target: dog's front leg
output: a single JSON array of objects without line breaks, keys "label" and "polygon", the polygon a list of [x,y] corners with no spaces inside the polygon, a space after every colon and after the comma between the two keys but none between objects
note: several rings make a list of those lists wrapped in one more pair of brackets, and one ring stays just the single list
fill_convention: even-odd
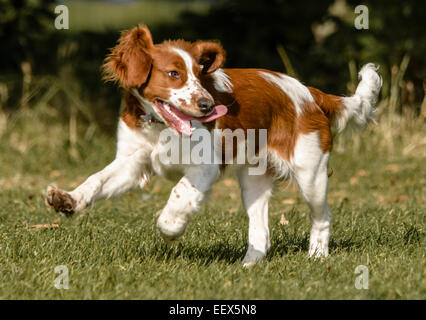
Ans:
[{"label": "dog's front leg", "polygon": [[98,199],[120,195],[128,190],[139,186],[143,187],[149,180],[149,172],[141,161],[144,157],[143,155],[144,151],[139,151],[130,156],[116,158],[115,160],[102,170],[92,175],[83,183],[71,192],[67,192],[59,189],[54,186],[49,186],[47,190],[46,202],[55,210],[69,214],[82,210]]},{"label": "dog's front leg", "polygon": [[92,175],[83,183],[74,190],[70,192],[63,191],[54,186],[49,186],[47,189],[46,200],[47,204],[57,211],[69,214],[82,210],[97,199],[106,198],[119,195],[129,190],[138,186],[142,187],[147,184],[150,176],[150,172],[143,160],[148,159],[145,150],[138,150],[131,155],[118,157],[104,169]]},{"label": "dog's front leg", "polygon": [[92,175],[83,183],[74,190],[70,192],[64,191],[54,186],[47,187],[46,203],[58,212],[62,212],[68,214],[82,210],[97,199],[106,198],[119,195],[129,190],[138,186],[142,187],[147,184],[151,173],[150,155],[152,151],[148,140],[142,135],[140,130],[136,130],[128,127],[124,121],[120,120],[118,128],[118,136],[117,151],[115,160],[102,170]]},{"label": "dog's front leg", "polygon": [[212,165],[202,165],[190,167],[184,176],[173,189],[166,205],[161,212],[157,222],[157,226],[162,236],[167,240],[173,240],[182,236],[192,215],[197,212],[212,184],[216,181],[219,176],[220,172],[218,165],[210,164]]}]

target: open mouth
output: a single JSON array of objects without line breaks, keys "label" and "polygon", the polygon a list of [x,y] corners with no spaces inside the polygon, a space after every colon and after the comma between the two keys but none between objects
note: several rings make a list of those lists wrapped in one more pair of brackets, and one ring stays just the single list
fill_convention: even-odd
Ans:
[{"label": "open mouth", "polygon": [[213,110],[209,115],[201,117],[196,117],[188,115],[179,110],[171,104],[165,101],[160,99],[156,99],[155,104],[161,115],[166,121],[169,126],[177,131],[180,135],[190,136],[193,132],[195,128],[191,125],[191,120],[194,120],[202,122],[209,122],[214,120],[226,114],[228,110],[226,106],[220,105],[215,106]]}]

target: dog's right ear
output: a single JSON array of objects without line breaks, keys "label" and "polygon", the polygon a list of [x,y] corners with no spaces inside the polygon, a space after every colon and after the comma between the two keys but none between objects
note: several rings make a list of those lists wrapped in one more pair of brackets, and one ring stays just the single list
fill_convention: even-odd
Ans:
[{"label": "dog's right ear", "polygon": [[110,54],[107,57],[102,67],[104,75],[104,80],[109,81],[119,81],[123,87],[139,87],[146,82],[152,65],[152,58],[149,52],[153,45],[152,37],[148,28],[144,26],[139,26],[123,32],[116,46],[112,49]]},{"label": "dog's right ear", "polygon": [[192,53],[196,61],[203,67],[202,72],[205,74],[211,73],[215,71],[223,66],[225,62],[225,55],[226,55],[225,51],[219,42],[211,41],[198,41],[192,44]]}]

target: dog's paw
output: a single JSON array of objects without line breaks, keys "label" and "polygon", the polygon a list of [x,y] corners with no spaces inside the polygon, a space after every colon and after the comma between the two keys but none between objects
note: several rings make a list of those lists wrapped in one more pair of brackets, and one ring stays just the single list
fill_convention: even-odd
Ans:
[{"label": "dog's paw", "polygon": [[75,212],[76,202],[71,196],[70,194],[65,191],[59,189],[55,186],[48,186],[46,194],[46,204],[52,208],[57,212],[61,212],[68,216],[72,215]]},{"label": "dog's paw", "polygon": [[170,242],[179,239],[184,233],[188,222],[189,221],[181,217],[174,217],[173,215],[166,213],[163,208],[160,214],[157,221],[157,228],[163,238],[166,242]]},{"label": "dog's paw", "polygon": [[252,248],[248,250],[242,262],[243,263],[243,267],[248,268],[254,267],[253,266],[261,263],[266,255],[266,252],[262,252],[258,250]]}]

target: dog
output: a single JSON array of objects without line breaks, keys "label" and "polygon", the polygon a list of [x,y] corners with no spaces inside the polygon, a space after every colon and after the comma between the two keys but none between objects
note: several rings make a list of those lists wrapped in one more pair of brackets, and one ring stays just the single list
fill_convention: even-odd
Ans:
[{"label": "dog", "polygon": [[[289,179],[297,184],[311,211],[311,224],[309,257],[327,257],[332,216],[327,202],[328,162],[332,146],[332,126],[341,131],[350,124],[361,126],[374,119],[375,105],[382,83],[375,64],[366,64],[359,72],[360,81],[354,95],[350,97],[335,96],[305,85],[288,75],[263,69],[223,69],[226,53],[218,41],[187,42],[183,40],[167,41],[154,45],[149,29],[142,25],[122,33],[120,39],[105,60],[103,67],[106,81],[116,81],[123,89],[126,106],[119,119],[116,159],[99,172],[95,173],[73,191],[67,192],[52,185],[47,188],[46,202],[53,209],[68,215],[82,210],[96,200],[119,195],[133,188],[146,186],[152,176],[157,175],[177,181],[164,208],[160,211],[157,222],[158,231],[167,240],[173,240],[182,236],[190,219],[199,209],[212,185],[229,168],[235,168],[241,189],[242,200],[249,219],[248,248],[242,263],[246,268],[263,260],[270,246],[268,223],[268,202],[276,181]],[[247,133],[250,129],[267,131],[266,148],[267,168],[263,174],[250,174],[251,165],[247,163],[231,165],[224,163],[164,163],[160,157],[166,152],[165,143],[160,138],[162,132],[167,131],[182,140],[193,135],[203,128],[209,132],[241,130],[244,134],[243,144],[248,144]],[[221,148],[239,149],[238,142],[233,141]],[[255,147],[256,154],[260,152],[261,147],[259,143]],[[223,133],[215,142],[225,139]]]}]

